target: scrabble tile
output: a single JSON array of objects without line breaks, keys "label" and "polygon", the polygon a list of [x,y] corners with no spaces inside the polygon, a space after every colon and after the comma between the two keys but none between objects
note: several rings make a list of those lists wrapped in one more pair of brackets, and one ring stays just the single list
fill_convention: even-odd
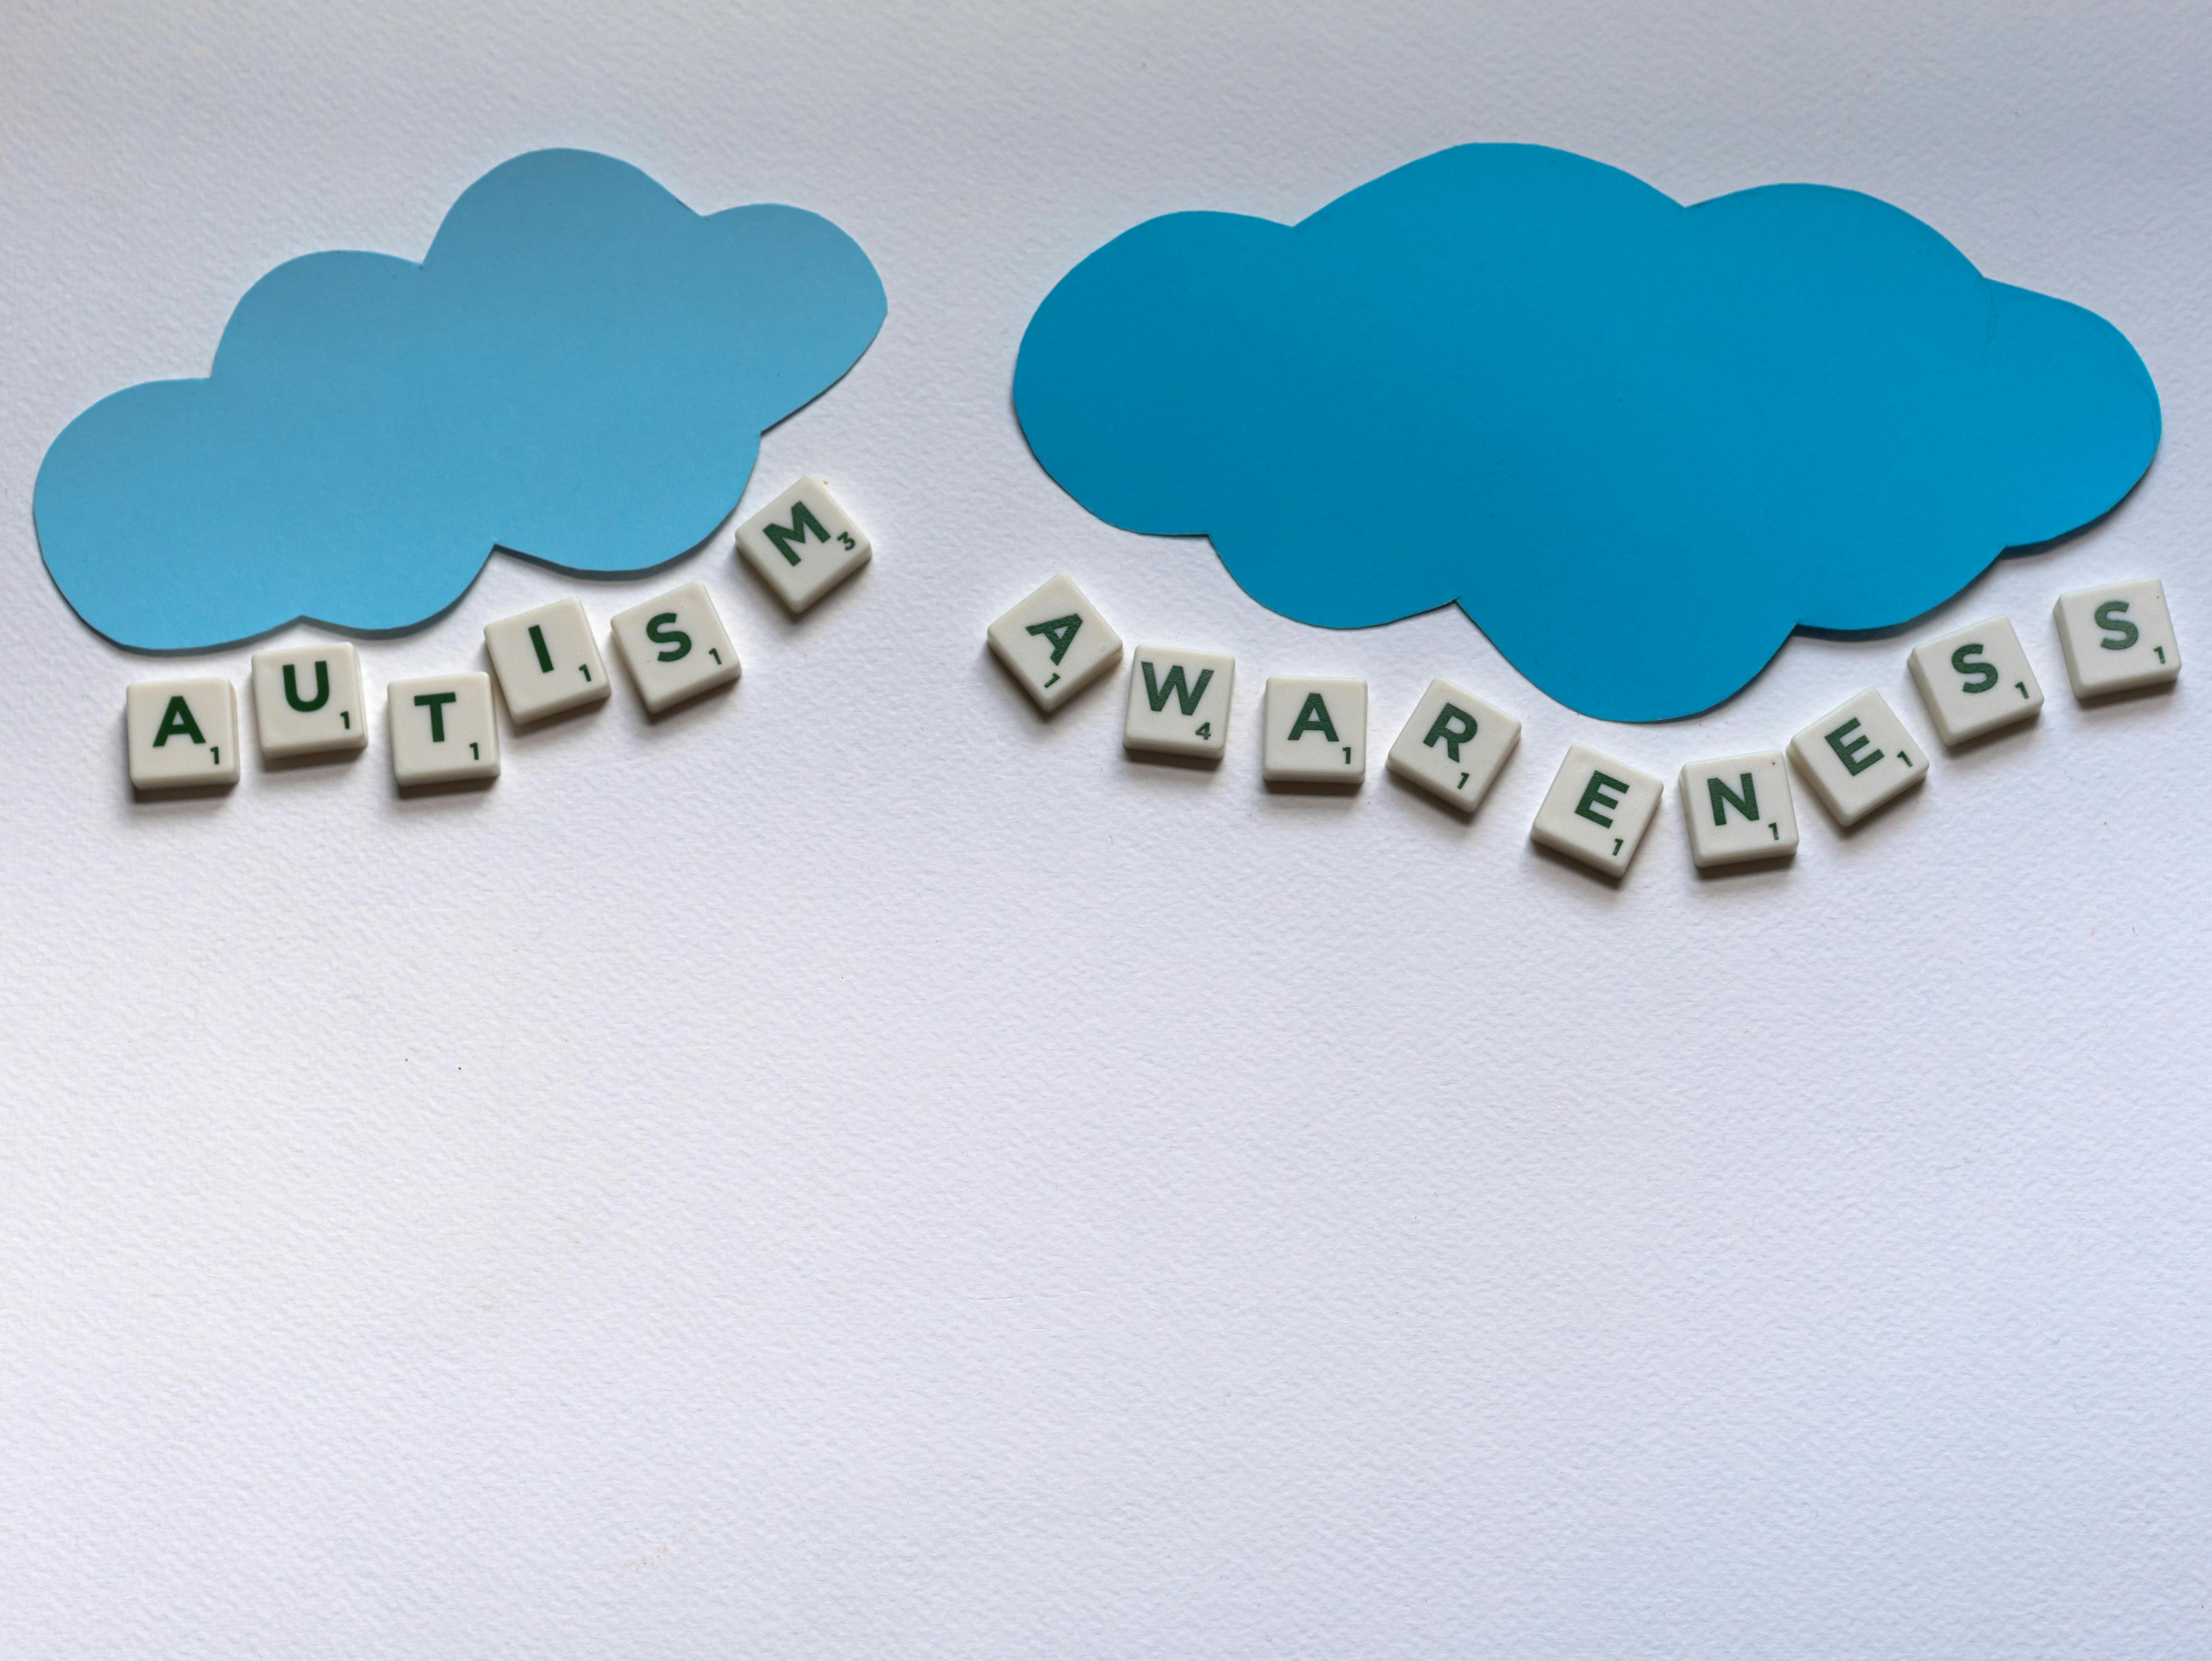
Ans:
[{"label": "scrabble tile", "polygon": [[368,742],[366,703],[359,655],[353,644],[341,643],[275,649],[257,654],[252,659],[252,684],[258,744],[265,758],[281,759],[319,753],[358,752]]},{"label": "scrabble tile", "polygon": [[485,625],[487,651],[511,715],[519,726],[606,700],[611,687],[588,619],[580,603],[568,598]]},{"label": "scrabble tile", "polygon": [[1680,790],[1688,828],[1693,861],[1701,868],[1790,857],[1797,850],[1799,837],[1787,769],[1782,751],[1775,751],[1685,764],[1680,776]]},{"label": "scrabble tile", "polygon": [[496,777],[500,770],[500,754],[489,676],[478,671],[395,680],[386,689],[393,774],[399,786],[414,786]]},{"label": "scrabble tile", "polygon": [[837,502],[822,478],[804,476],[737,530],[734,538],[738,553],[794,613],[803,612],[827,592],[858,571],[872,557],[872,544]]},{"label": "scrabble tile", "polygon": [[236,687],[226,678],[198,678],[132,684],[126,690],[126,735],[130,780],[136,788],[147,790],[234,784],[240,775]]},{"label": "scrabble tile", "polygon": [[1519,740],[1521,725],[1515,718],[1440,678],[1432,680],[1388,753],[1385,764],[1393,774],[1426,790],[1463,812],[1471,812],[1482,800]]},{"label": "scrabble tile", "polygon": [[1925,779],[1928,765],[1924,749],[1905,728],[1877,691],[1869,690],[1836,709],[1793,737],[1789,750],[1796,765],[1838,824],[1848,827]]},{"label": "scrabble tile", "polygon": [[1114,667],[1120,659],[1122,642],[1097,609],[1067,577],[1054,576],[990,624],[986,635],[992,650],[1044,711],[1050,712]]},{"label": "scrabble tile", "polygon": [[621,612],[611,619],[611,634],[649,712],[657,714],[678,703],[739,678],[740,666],[734,648],[704,587],[694,581]]},{"label": "scrabble tile", "polygon": [[1263,702],[1263,777],[1273,782],[1358,783],[1364,777],[1367,684],[1357,679],[1270,677],[1266,683]]},{"label": "scrabble tile", "polygon": [[1954,746],[2033,716],[2042,709],[2045,697],[2008,619],[1998,617],[1923,643],[1911,650],[1909,661],[1914,680],[1943,743]]},{"label": "scrabble tile", "polygon": [[1580,745],[1571,745],[1538,812],[1531,833],[1534,842],[1616,878],[1626,873],[1655,816],[1663,789],[1659,780]]},{"label": "scrabble tile", "polygon": [[1128,749],[1216,759],[1224,753],[1233,692],[1235,663],[1231,656],[1153,647],[1139,647],[1134,650],[1125,724],[1125,746]]},{"label": "scrabble tile", "polygon": [[2155,578],[2112,584],[2061,595],[2054,608],[2054,618],[2073,689],[2078,700],[2141,688],[2173,680],[2181,668],[2179,649],[2160,582]]}]

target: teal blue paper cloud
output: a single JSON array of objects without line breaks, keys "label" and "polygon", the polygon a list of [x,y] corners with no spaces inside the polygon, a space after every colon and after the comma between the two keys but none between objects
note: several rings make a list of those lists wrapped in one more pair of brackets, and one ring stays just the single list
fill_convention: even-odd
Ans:
[{"label": "teal blue paper cloud", "polygon": [[2159,399],[2146,368],[2118,331],[2076,306],[1983,278],[1963,255],[1918,219],[1857,192],[1802,185],[1761,187],[1686,208],[1620,170],[1541,147],[1473,144],[1434,155],[1356,189],[1294,227],[1226,213],[1177,213],[1144,222],[1085,259],[1044,299],[1023,338],[1013,386],[1019,423],[1041,465],[1092,514],[1139,532],[1208,536],[1234,579],[1261,604],[1302,622],[1336,628],[1374,625],[1456,601],[1516,666],[1549,695],[1589,716],[1660,720],[1706,709],[1748,684],[1797,625],[1853,631],[1901,624],[1954,595],[2005,549],[2052,539],[2109,510],[2147,470],[2160,437]]},{"label": "teal blue paper cloud", "polygon": [[666,563],[706,538],[742,495],[763,430],[837,381],[875,337],[887,309],[881,282],[860,246],[829,221],[793,207],[756,204],[699,216],[634,167],[586,151],[547,150],[519,156],[483,176],[454,203],[422,264],[367,252],[319,252],[278,266],[243,296],[223,334],[210,378],[133,386],[93,405],[55,440],[40,471],[33,506],[43,557],[64,595],[88,624],[122,645],[151,651],[206,648],[249,638],[302,617],[356,631],[399,631],[426,623],[463,594],[496,545],[570,571],[622,575]]}]

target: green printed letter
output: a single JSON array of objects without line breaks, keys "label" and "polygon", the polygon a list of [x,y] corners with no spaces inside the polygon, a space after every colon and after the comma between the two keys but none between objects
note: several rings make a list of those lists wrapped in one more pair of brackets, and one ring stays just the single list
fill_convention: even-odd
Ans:
[{"label": "green printed letter", "polygon": [[2125,650],[2134,646],[2141,636],[2139,629],[2122,615],[2130,610],[2130,602],[2124,600],[2112,600],[2100,605],[2094,612],[2094,622],[2101,630],[2112,631],[2099,642],[2104,649],[2117,651]]},{"label": "green printed letter", "polygon": [[316,687],[314,697],[310,700],[301,698],[298,690],[295,666],[287,664],[283,666],[282,683],[286,699],[292,709],[303,713],[309,713],[322,708],[327,701],[330,689],[326,660],[318,659],[314,665]]},{"label": "green printed letter", "polygon": [[1148,660],[1141,664],[1146,694],[1152,712],[1161,712],[1170,695],[1175,697],[1183,716],[1192,716],[1204,696],[1213,672],[1211,668],[1202,670],[1194,688],[1186,680],[1184,666],[1178,664],[1170,666],[1164,683],[1155,678],[1154,665]]},{"label": "green printed letter", "polygon": [[1870,739],[1863,734],[1844,740],[1861,724],[1858,718],[1853,718],[1824,736],[1826,742],[1850,776],[1855,777],[1883,759],[1885,752],[1876,749],[1862,757],[1856,753],[1869,747]]},{"label": "green printed letter", "polygon": [[1317,691],[1309,693],[1288,734],[1289,740],[1296,741],[1307,731],[1319,731],[1332,744],[1341,743],[1333,725],[1322,695]]},{"label": "green printed letter", "polygon": [[670,648],[658,654],[658,660],[665,662],[678,660],[689,654],[692,646],[690,636],[669,626],[677,622],[678,613],[670,612],[657,615],[648,621],[645,631],[647,639],[656,644]]},{"label": "green printed letter", "polygon": [[1998,683],[1998,672],[1995,666],[1977,656],[1985,649],[1981,642],[1970,642],[1959,648],[1951,654],[1950,662],[1954,671],[1966,678],[1961,689],[1967,693],[1982,693],[1989,691]]},{"label": "green printed letter", "polygon": [[1424,747],[1432,747],[1441,739],[1445,743],[1449,760],[1456,764],[1460,759],[1460,745],[1473,740],[1478,730],[1478,723],[1472,715],[1447,702],[1441,709],[1423,741]]},{"label": "green printed letter", "polygon": [[1060,664],[1083,623],[1080,615],[1070,615],[1028,626],[1026,632],[1033,636],[1042,636],[1052,643],[1051,663],[1055,666]]},{"label": "green printed letter", "polygon": [[793,550],[793,543],[803,546],[810,530],[816,540],[827,543],[830,539],[827,532],[805,503],[802,501],[794,504],[792,524],[787,527],[769,521],[763,533],[790,565],[797,566],[800,562],[799,554]]},{"label": "green printed letter", "polygon": [[444,706],[457,702],[459,694],[450,691],[416,696],[413,701],[416,706],[426,708],[429,715],[432,741],[437,743],[445,742]]},{"label": "green printed letter", "polygon": [[1593,810],[1599,807],[1616,812],[1620,805],[1618,799],[1602,793],[1608,790],[1626,792],[1632,788],[1628,783],[1599,771],[1594,771],[1575,811],[1577,814],[1608,829],[1612,828],[1613,820]]},{"label": "green printed letter", "polygon": [[151,746],[162,748],[172,736],[187,737],[195,744],[204,744],[205,740],[185,698],[181,695],[173,695],[169,700]]},{"label": "green printed letter", "polygon": [[1723,828],[1726,823],[1725,810],[1729,806],[1735,806],[1747,819],[1755,822],[1759,818],[1753,776],[1747,771],[1740,775],[1741,791],[1740,795],[1729,790],[1718,777],[1708,778],[1709,794],[1714,825]]}]

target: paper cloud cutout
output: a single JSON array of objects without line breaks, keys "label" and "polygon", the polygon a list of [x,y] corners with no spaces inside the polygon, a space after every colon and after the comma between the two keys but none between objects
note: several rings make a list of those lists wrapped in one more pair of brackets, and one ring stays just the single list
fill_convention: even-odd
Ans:
[{"label": "paper cloud cutout", "polygon": [[1686,208],[1621,171],[1547,148],[1474,144],[1433,155],[1352,191],[1294,227],[1227,213],[1179,213],[1145,222],[1083,260],[1046,297],[1024,333],[1013,383],[1018,418],[1038,460],[1085,508],[1117,526],[1153,534],[1206,534],[1245,592],[1292,619],[1339,629],[1377,624],[1456,601],[1515,666],[1552,697],[1595,718],[1649,721],[1699,712],[1744,687],[1798,625],[1854,631],[1901,624],[1954,595],[2005,548],[2051,540],[2110,509],[2148,468],[2160,436],[2159,400],[2146,368],[2118,330],[2074,305],[1988,280],[1929,226],[1866,195],[1813,186],[1765,186]]},{"label": "paper cloud cutout", "polygon": [[867,348],[886,313],[884,288],[860,247],[829,221],[793,207],[755,204],[700,216],[634,167],[588,152],[547,149],[510,160],[469,187],[449,211],[422,263],[351,251],[314,254],[278,266],[244,295],[225,330],[209,379],[144,383],[106,398],[76,419],[51,446],[37,481],[34,511],[43,557],[62,593],[87,624],[122,645],[148,650],[204,648],[259,635],[302,617],[355,631],[400,631],[428,621],[460,597],[497,545],[572,572],[624,575],[666,563],[704,539],[740,497],[764,429],[832,386]]}]

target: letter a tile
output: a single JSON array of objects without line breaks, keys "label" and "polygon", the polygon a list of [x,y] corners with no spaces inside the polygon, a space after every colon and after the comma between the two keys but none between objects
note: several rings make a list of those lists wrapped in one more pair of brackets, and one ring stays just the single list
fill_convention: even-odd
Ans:
[{"label": "letter a tile", "polygon": [[1364,778],[1367,696],[1366,683],[1357,679],[1270,677],[1264,690],[1262,775],[1268,781],[1357,786]]},{"label": "letter a tile", "polygon": [[1051,579],[988,626],[987,637],[992,651],[1042,709],[1050,713],[1109,671],[1120,660],[1122,642],[1085,595],[1064,575]]},{"label": "letter a tile", "polygon": [[204,678],[133,684],[126,689],[126,736],[130,777],[134,788],[146,790],[234,784],[240,777],[236,687],[227,679]]}]

